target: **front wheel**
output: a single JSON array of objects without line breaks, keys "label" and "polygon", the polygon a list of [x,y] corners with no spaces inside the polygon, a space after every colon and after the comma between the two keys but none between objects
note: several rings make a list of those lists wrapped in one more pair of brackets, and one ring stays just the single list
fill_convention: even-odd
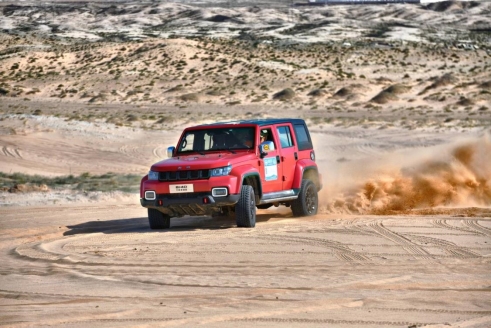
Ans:
[{"label": "front wheel", "polygon": [[159,211],[155,209],[148,209],[148,213],[149,225],[151,229],[169,229],[170,227],[170,216]]},{"label": "front wheel", "polygon": [[317,189],[314,183],[311,180],[305,179],[302,180],[301,189],[297,199],[292,202],[291,207],[294,216],[298,217],[303,216],[311,216],[317,214],[318,206],[318,196]]},{"label": "front wheel", "polygon": [[256,207],[254,189],[249,185],[242,186],[240,197],[235,209],[236,213],[236,222],[238,227],[248,227],[250,228],[255,227],[256,219]]}]

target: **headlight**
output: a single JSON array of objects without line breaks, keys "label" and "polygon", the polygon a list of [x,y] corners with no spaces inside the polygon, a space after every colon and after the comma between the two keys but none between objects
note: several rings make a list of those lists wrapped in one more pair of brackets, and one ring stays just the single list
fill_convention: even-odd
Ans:
[{"label": "headlight", "polygon": [[231,171],[232,169],[232,165],[229,165],[229,166],[218,168],[212,169],[211,171],[211,175],[212,177],[217,176],[224,176],[228,175]]},{"label": "headlight", "polygon": [[158,180],[159,178],[159,172],[151,171],[149,171],[148,174],[148,180]]}]

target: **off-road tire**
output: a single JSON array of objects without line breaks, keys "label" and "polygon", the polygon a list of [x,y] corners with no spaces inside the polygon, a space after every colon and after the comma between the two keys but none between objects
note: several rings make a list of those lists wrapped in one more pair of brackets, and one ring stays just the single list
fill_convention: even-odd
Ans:
[{"label": "off-road tire", "polygon": [[312,181],[307,179],[303,179],[302,182],[300,192],[296,200],[292,201],[291,206],[292,212],[295,217],[307,216],[311,216],[317,214],[318,208],[318,193],[317,189],[315,185]]},{"label": "off-road tire", "polygon": [[170,227],[170,216],[159,211],[155,209],[148,209],[148,213],[149,225],[151,229],[169,229]]},{"label": "off-road tire", "polygon": [[250,228],[255,227],[256,219],[256,206],[254,190],[252,186],[248,185],[242,185],[240,197],[235,209],[236,215],[236,222],[238,227],[246,227]]}]

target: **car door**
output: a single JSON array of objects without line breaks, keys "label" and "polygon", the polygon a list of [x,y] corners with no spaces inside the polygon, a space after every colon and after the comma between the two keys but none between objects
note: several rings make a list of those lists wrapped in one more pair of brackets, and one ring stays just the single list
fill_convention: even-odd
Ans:
[{"label": "car door", "polygon": [[276,134],[274,129],[271,127],[261,127],[260,131],[267,135],[266,141],[271,141],[274,145],[274,149],[268,151],[265,156],[260,159],[260,173],[263,193],[268,193],[277,191],[281,191],[283,183],[282,178],[283,174],[279,151],[277,146],[279,141]]},{"label": "car door", "polygon": [[293,131],[291,124],[283,124],[276,127],[276,131],[278,136],[279,142],[279,152],[280,160],[282,168],[282,189],[285,190],[292,189],[296,163],[298,158],[297,148],[295,147],[295,143]]}]

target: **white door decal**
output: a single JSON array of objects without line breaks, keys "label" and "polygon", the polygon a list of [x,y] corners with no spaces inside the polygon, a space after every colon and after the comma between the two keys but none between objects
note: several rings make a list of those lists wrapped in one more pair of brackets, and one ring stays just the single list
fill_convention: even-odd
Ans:
[{"label": "white door decal", "polygon": [[276,157],[271,157],[269,158],[264,158],[265,175],[265,179],[266,181],[277,180],[278,178],[277,161]]}]

